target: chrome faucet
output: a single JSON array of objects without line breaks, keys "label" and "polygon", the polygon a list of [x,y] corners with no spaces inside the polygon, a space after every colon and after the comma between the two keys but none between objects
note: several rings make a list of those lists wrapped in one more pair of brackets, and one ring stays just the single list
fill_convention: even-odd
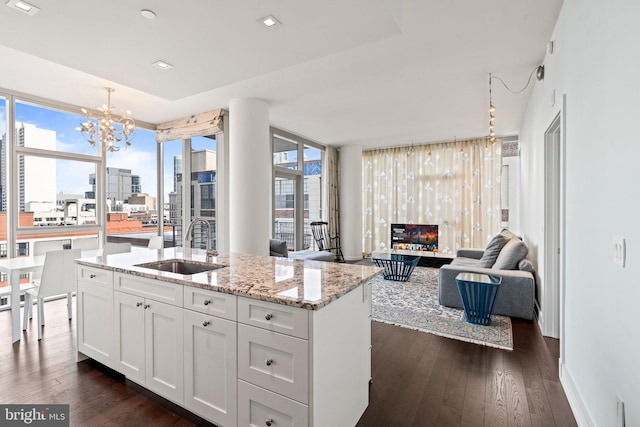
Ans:
[{"label": "chrome faucet", "polygon": [[183,248],[187,248],[187,241],[191,241],[191,232],[193,227],[197,222],[201,222],[205,225],[207,229],[206,252],[206,262],[213,262],[213,257],[218,255],[217,251],[212,249],[211,228],[209,221],[203,218],[196,218],[191,221],[188,227],[185,234],[183,242]]}]

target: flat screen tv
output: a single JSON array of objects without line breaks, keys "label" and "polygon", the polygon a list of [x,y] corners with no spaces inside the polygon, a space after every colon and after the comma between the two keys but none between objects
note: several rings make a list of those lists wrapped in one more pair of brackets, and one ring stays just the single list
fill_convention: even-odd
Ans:
[{"label": "flat screen tv", "polygon": [[391,245],[393,249],[420,251],[427,251],[438,252],[438,225],[416,224],[391,224]]}]

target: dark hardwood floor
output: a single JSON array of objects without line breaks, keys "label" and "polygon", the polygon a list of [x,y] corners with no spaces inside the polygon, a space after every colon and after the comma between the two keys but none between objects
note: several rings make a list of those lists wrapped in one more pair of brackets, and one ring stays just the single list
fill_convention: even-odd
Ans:
[{"label": "dark hardwood floor", "polygon": [[[370,404],[357,427],[436,426],[577,426],[558,379],[558,341],[542,338],[533,322],[514,320],[514,351],[510,352],[462,342],[376,322],[372,326],[373,383],[370,390]],[[204,420],[149,392],[98,364],[88,361],[76,363],[75,322],[66,320],[66,299],[45,303],[47,321],[42,342],[38,342],[35,317],[20,343],[11,345],[10,311],[0,312],[0,403],[66,403],[70,405],[71,426],[175,426],[212,425]],[[350,427],[346,426],[315,426],[320,427]]]}]

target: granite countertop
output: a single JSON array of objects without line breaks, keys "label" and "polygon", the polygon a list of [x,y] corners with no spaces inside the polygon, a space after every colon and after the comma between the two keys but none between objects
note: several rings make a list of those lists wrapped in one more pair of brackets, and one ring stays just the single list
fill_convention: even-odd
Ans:
[{"label": "granite countertop", "polygon": [[76,260],[78,264],[184,285],[217,291],[312,310],[317,310],[364,283],[381,272],[380,268],[340,263],[290,259],[286,258],[233,253],[222,253],[212,259],[214,264],[221,264],[225,267],[210,271],[189,275],[161,271],[136,265],[162,260],[179,259],[205,263],[205,251],[197,249],[184,251],[180,248],[167,248],[163,250],[134,250],[129,253],[83,258]]}]

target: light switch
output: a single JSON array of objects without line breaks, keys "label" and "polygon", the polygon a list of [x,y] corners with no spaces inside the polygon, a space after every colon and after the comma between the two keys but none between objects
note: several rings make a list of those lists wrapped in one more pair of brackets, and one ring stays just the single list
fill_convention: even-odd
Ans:
[{"label": "light switch", "polygon": [[621,266],[621,267],[625,267],[626,249],[625,239],[620,237],[615,237],[613,240],[613,259],[612,259],[614,263]]}]

